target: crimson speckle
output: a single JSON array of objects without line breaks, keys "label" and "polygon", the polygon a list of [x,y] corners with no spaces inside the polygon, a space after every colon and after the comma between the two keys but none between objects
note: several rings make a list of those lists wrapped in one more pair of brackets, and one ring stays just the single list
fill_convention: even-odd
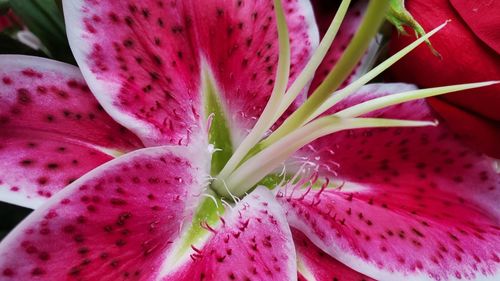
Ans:
[{"label": "crimson speckle", "polygon": [[13,277],[15,274],[14,270],[10,268],[6,268],[2,271],[2,275],[8,277]]}]

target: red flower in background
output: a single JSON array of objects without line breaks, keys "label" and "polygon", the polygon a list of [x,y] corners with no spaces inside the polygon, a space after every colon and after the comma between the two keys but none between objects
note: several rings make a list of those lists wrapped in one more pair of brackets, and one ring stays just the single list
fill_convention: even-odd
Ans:
[{"label": "red flower in background", "polygon": [[18,17],[11,11],[13,10],[9,10],[4,14],[0,14],[0,32],[4,31],[5,29],[14,27],[17,28],[22,27],[22,24]]},{"label": "red flower in background", "polygon": [[[500,1],[432,0],[412,0],[406,2],[406,8],[422,26],[427,31],[446,20],[451,19],[451,23],[448,27],[431,39],[433,47],[441,54],[442,59],[436,58],[426,46],[421,46],[404,58],[392,68],[391,75],[395,80],[408,82],[416,84],[420,87],[430,87],[439,85],[500,79]],[[500,89],[500,85],[493,86],[445,95],[438,98],[429,99],[429,103],[447,122],[448,126],[461,136],[465,140],[481,151],[495,158],[500,158]],[[412,36],[398,36],[396,32],[390,43],[391,53],[395,52],[413,40]]]},{"label": "red flower in background", "polygon": [[10,22],[7,16],[0,16],[0,30],[3,30],[4,28],[9,26],[10,24]]}]

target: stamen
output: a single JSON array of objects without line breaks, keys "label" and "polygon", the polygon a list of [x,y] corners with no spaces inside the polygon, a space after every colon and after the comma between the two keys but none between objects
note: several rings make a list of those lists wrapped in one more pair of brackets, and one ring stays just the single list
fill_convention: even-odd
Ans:
[{"label": "stamen", "polygon": [[301,178],[300,178],[298,182],[294,183],[295,182],[291,182],[290,184],[292,187],[292,191],[289,196],[289,198],[293,198],[293,195],[297,189],[306,184],[307,180],[308,182],[307,178],[303,177]]},{"label": "stamen", "polygon": [[408,127],[435,126],[436,122],[420,121],[415,121],[388,119],[366,118],[358,118],[342,119],[335,116],[327,116],[316,120],[296,130],[246,161],[236,170],[229,176],[226,182],[235,196],[240,196],[257,183],[264,177],[271,172],[294,153],[302,147],[318,138],[343,130],[371,127]]},{"label": "stamen", "polygon": [[300,174],[303,173],[305,167],[307,163],[303,163],[298,170],[294,175],[287,183],[285,186],[284,196],[286,197],[288,193],[288,188],[291,184],[292,186],[294,182],[296,182],[299,177]]},{"label": "stamen", "polygon": [[211,227],[207,221],[204,221],[200,222],[201,229],[202,228],[215,234],[217,234],[217,231],[213,228]]},{"label": "stamen", "polygon": [[[306,191],[296,200],[300,201],[304,200],[307,195],[309,194],[312,189],[312,187],[307,188]],[[292,197],[289,198],[292,199]]]},{"label": "stamen", "polygon": [[233,208],[230,203],[229,203],[223,199],[221,199],[222,204],[227,208],[231,210],[233,210]]},{"label": "stamen", "polygon": [[258,150],[264,148],[276,142],[286,135],[303,125],[310,115],[314,113],[325,100],[329,97],[332,92],[336,90],[352,71],[367,49],[372,39],[377,33],[384,19],[386,11],[389,5],[389,1],[383,0],[372,0],[369,5],[362,22],[358,30],[340,59],[325,79],[321,84],[298,110],[297,110],[275,131],[267,138],[260,143]]},{"label": "stamen", "polygon": [[500,83],[500,81],[487,81],[489,82],[471,83],[424,89],[411,91],[379,97],[356,105],[333,114],[336,116],[342,118],[356,117],[380,109],[410,101],[444,94],[449,93],[492,85]]},{"label": "stamen", "polygon": [[[283,176],[282,180],[275,186],[283,186],[287,181],[285,172],[281,175],[278,176]],[[276,189],[272,190],[272,193],[275,197],[279,195],[280,191],[278,188],[274,188]],[[284,169],[283,168],[283,173],[285,170],[285,165],[283,165]]]},{"label": "stamen", "polygon": [[279,46],[279,56],[278,67],[276,77],[276,82],[269,100],[266,106],[257,122],[250,132],[241,143],[220,172],[218,178],[223,179],[227,177],[238,165],[252,147],[259,142],[264,134],[272,125],[275,121],[274,118],[276,115],[284,95],[288,83],[290,68],[290,43],[288,29],[285,15],[281,0],[274,0],[278,32]]},{"label": "stamen", "polygon": [[[213,182],[215,182],[220,183],[221,181],[224,187],[225,192],[224,197],[227,197],[228,194],[230,199],[231,198],[233,202],[237,202],[236,203],[240,201],[238,197],[233,194],[226,183],[225,180],[219,180],[215,179],[217,180]],[[223,203],[226,201],[222,201]],[[228,204],[227,201],[226,204]]]},{"label": "stamen", "polygon": [[191,245],[191,249],[197,253],[200,254],[202,253],[202,251],[194,246],[195,245]]},{"label": "stamen", "polygon": [[[294,180],[289,181],[288,185],[286,186],[292,186],[292,191],[289,197],[292,198],[294,193],[296,192],[296,190],[305,185],[307,182],[311,182],[313,177],[315,177],[313,172],[313,175],[306,177],[306,173],[305,169],[303,169],[296,173],[295,178]],[[300,176],[300,174],[304,174],[304,176]],[[308,184],[309,187],[312,184]],[[305,164],[303,167],[305,168]],[[308,163],[303,163],[306,164]]]},{"label": "stamen", "polygon": [[307,122],[315,118],[334,106],[336,104],[356,91],[386,70],[395,63],[412,51],[418,46],[427,40],[447,25],[451,21],[448,20],[442,24],[425,35],[416,40],[409,45],[404,48],[396,53],[374,68],[355,81],[344,88],[334,93],[307,119]]},{"label": "stamen", "polygon": [[231,140],[231,135],[229,125],[227,121],[225,111],[218,95],[219,91],[216,85],[215,80],[208,67],[203,62],[202,73],[202,85],[205,102],[205,110],[207,121],[208,141],[211,146],[209,149],[212,154],[210,175],[216,175],[223,167],[232,154],[233,148]]},{"label": "stamen", "polygon": [[203,193],[202,196],[205,197],[210,198],[213,202],[216,207],[217,211],[219,209],[219,205],[216,198],[214,198],[216,197],[208,193]]},{"label": "stamen", "polygon": [[332,43],[336,36],[346,14],[351,1],[349,0],[343,0],[338,9],[327,31],[321,41],[318,47],[309,61],[302,71],[287,91],[278,111],[277,116],[275,116],[275,121],[281,116],[292,103],[299,94],[312,79],[317,69],[325,57],[332,44]]},{"label": "stamen", "polygon": [[206,125],[206,130],[207,136],[211,131],[211,127],[213,122],[214,116],[215,118],[215,113],[211,113],[207,118]]},{"label": "stamen", "polygon": [[319,191],[315,196],[316,197],[318,197],[319,198],[321,194],[328,186],[330,181],[328,177],[327,178],[326,176],[325,181],[322,185]]}]

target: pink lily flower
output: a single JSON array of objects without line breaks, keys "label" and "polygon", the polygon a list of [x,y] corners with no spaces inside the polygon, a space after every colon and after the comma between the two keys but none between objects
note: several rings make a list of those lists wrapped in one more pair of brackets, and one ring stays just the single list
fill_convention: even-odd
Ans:
[{"label": "pink lily flower", "polygon": [[[70,44],[90,90],[113,120],[98,110],[76,68],[45,60],[22,57],[0,57],[0,77],[8,109],[33,110],[19,119],[9,110],[0,126],[11,129],[13,146],[32,158],[18,127],[45,146],[35,152],[46,159],[86,159],[89,168],[110,159],[107,148],[126,152],[141,147],[138,140],[115,121],[134,133],[148,147],[130,152],[85,174],[49,198],[0,243],[0,280],[428,280],[497,280],[500,274],[499,179],[492,161],[465,146],[445,128],[437,125],[423,98],[453,91],[491,85],[496,82],[474,83],[420,90],[409,84],[365,84],[445,25],[439,27],[365,74],[362,70],[370,60],[365,53],[382,22],[388,1],[359,2],[346,16],[350,1],[343,1],[321,44],[309,1],[160,1],[111,1],[79,0],[63,2]],[[68,136],[68,151],[77,155],[63,158],[48,148],[60,141],[51,136]],[[35,169],[37,177],[51,170],[63,183],[71,173],[63,164]],[[72,117],[77,109],[96,116],[82,123],[52,112],[69,107]],[[16,160],[4,170],[27,174],[27,165],[12,156],[18,151],[10,148],[5,154]],[[67,93],[43,95],[37,88],[49,86]],[[309,98],[306,94],[316,72],[320,77]],[[334,66],[326,76],[318,67]],[[25,184],[24,194],[36,191]],[[102,157],[86,158],[91,152]]]}]

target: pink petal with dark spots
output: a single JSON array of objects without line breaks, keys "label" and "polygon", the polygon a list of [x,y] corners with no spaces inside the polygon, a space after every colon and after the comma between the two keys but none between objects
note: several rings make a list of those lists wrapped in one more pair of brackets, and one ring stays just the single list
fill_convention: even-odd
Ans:
[{"label": "pink petal with dark spots", "polygon": [[[495,162],[466,145],[445,126],[443,122],[436,127],[371,129],[353,130],[334,134],[320,139],[301,152],[313,161],[317,161],[324,170],[329,170],[337,174],[340,179],[366,183],[384,183],[403,186],[410,184],[418,185],[428,190],[438,189],[453,193],[475,201],[500,215],[498,204],[500,200],[500,175],[494,168]],[[367,115],[371,117],[392,118],[419,120],[432,120],[437,119],[430,110],[425,100],[418,100],[379,110]],[[371,98],[416,89],[410,84],[371,84],[363,88],[346,100],[334,107],[331,113]]]},{"label": "pink petal with dark spots", "polygon": [[140,139],[114,121],[103,110],[90,92],[77,68],[63,63],[35,57],[2,55],[0,59],[0,140],[0,200],[33,208],[41,204],[50,196],[88,171],[113,158],[110,152],[121,153],[142,147]]},{"label": "pink petal with dark spots", "polygon": [[[296,229],[292,229],[292,233],[297,253],[298,259],[301,264],[308,273],[303,273],[312,275],[311,281],[359,281],[370,281],[374,280],[350,268],[333,258],[313,244],[305,235]],[[303,280],[308,280],[306,277],[302,276]]]},{"label": "pink petal with dark spots", "polygon": [[469,200],[466,194],[454,193],[411,182],[402,185],[369,183],[363,184],[345,182],[341,189],[311,190],[307,194],[304,190],[282,196],[280,201],[286,210],[290,226],[301,231],[319,248],[333,258],[363,274],[378,280],[455,280],[459,279],[490,280],[498,279],[500,260],[498,255],[500,248],[500,230],[498,217],[490,210]]},{"label": "pink petal with dark spots", "polygon": [[275,280],[292,281],[297,279],[296,258],[291,233],[283,212],[271,193],[263,187],[259,187],[246,197],[225,215],[219,228],[213,230],[214,233],[204,246],[198,249],[194,247],[195,251],[191,256],[191,260],[174,273],[161,280],[189,281],[194,280],[216,280],[220,281],[241,280]]},{"label": "pink petal with dark spots", "polygon": [[174,240],[179,236],[183,223],[190,220],[194,206],[202,189],[206,183],[208,155],[183,148],[173,148],[164,147],[139,150],[101,166],[83,177],[53,197],[45,205],[34,212],[3,240],[0,246],[0,280],[155,280],[159,272],[159,268],[169,252]]},{"label": "pink petal with dark spots", "polygon": [[[208,70],[215,78],[222,102],[228,111],[227,116],[231,123],[235,122],[239,130],[245,131],[254,121],[248,122],[260,114],[272,90],[278,57],[277,33],[272,1],[251,1],[245,0],[223,1],[162,1],[150,0],[133,3],[110,1],[77,0],[63,2],[70,43],[90,87],[108,112],[122,124],[139,135],[147,145],[171,144],[188,145],[192,139],[203,137],[202,129],[205,125],[202,116],[206,115],[201,82],[202,72]],[[284,2],[292,43],[292,77],[296,76],[309,57],[318,40],[318,36],[309,1],[295,0]]]}]

